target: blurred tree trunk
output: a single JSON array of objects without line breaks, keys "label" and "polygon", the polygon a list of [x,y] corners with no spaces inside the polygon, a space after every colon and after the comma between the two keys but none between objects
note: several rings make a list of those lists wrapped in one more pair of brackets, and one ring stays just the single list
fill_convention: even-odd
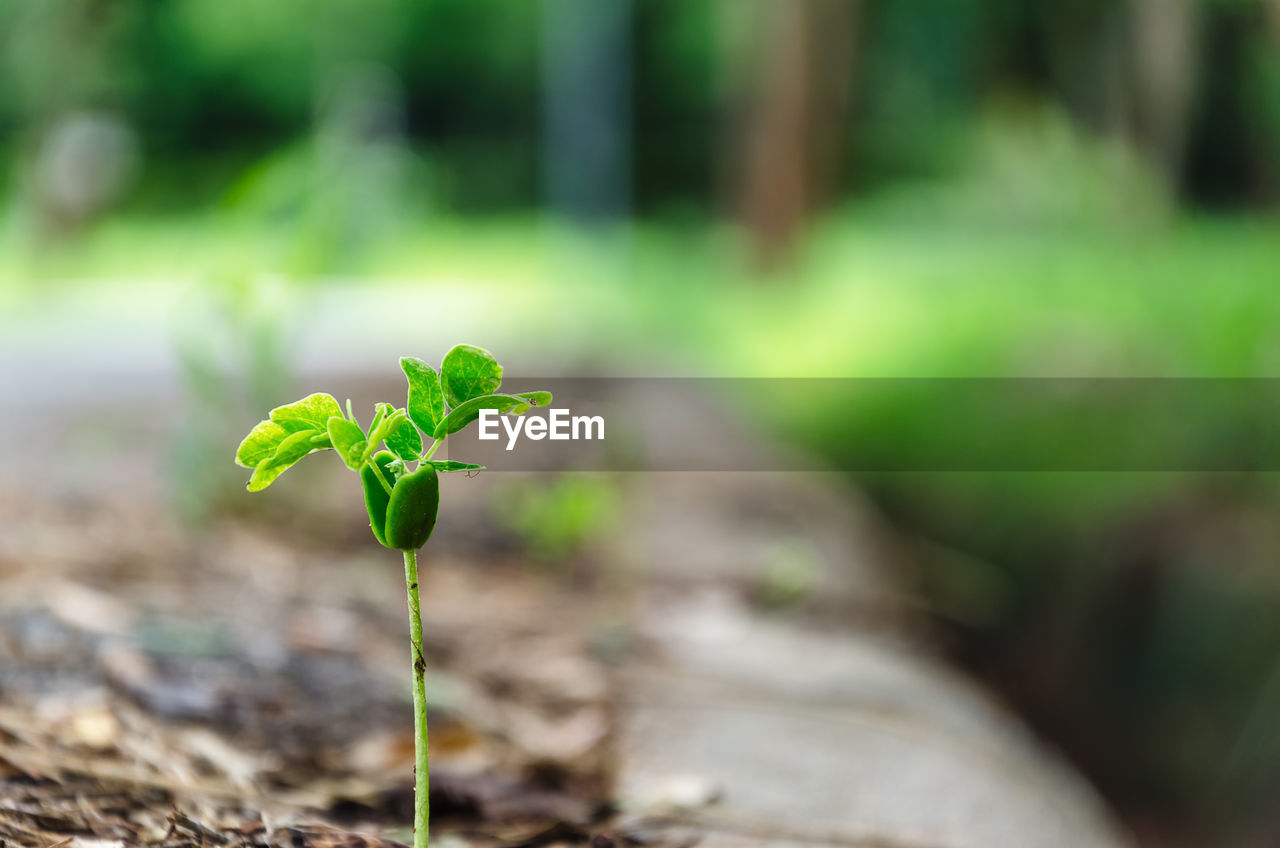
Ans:
[{"label": "blurred tree trunk", "polygon": [[631,37],[633,13],[631,0],[550,0],[543,5],[543,179],[548,208],[580,225],[610,224],[625,218],[630,208]]},{"label": "blurred tree trunk", "polygon": [[847,113],[861,0],[764,0],[760,2],[728,1],[727,12],[749,21],[748,43],[736,58],[734,74],[738,89],[738,110],[731,142],[734,172],[730,178],[734,212],[749,233],[753,263],[763,271],[781,267],[791,256],[808,217],[821,204],[834,181],[847,137]]},{"label": "blurred tree trunk", "polygon": [[23,206],[30,215],[35,239],[54,241],[78,235],[123,194],[136,170],[138,150],[134,130],[123,114],[109,107],[119,95],[119,62],[131,21],[127,5],[103,0],[44,0],[33,4],[10,4],[0,15],[0,77],[4,81],[6,105],[18,113],[23,128],[16,139],[21,153],[19,172]]},{"label": "blurred tree trunk", "polygon": [[1269,206],[1274,207],[1280,194],[1280,0],[1266,0],[1263,10],[1265,23],[1263,37],[1261,68],[1256,72],[1260,78],[1256,85],[1260,91],[1262,126],[1261,176],[1259,181],[1264,187],[1266,194],[1265,200]]},{"label": "blurred tree trunk", "polygon": [[1173,192],[1180,186],[1191,127],[1192,110],[1200,73],[1198,28],[1200,14],[1198,0],[1127,0],[1124,4],[1088,0],[1046,6],[1047,43],[1055,82],[1073,116],[1107,135],[1127,139]]},{"label": "blurred tree trunk", "polygon": [[1198,7],[1196,0],[1130,0],[1130,30],[1132,50],[1132,113],[1128,129],[1139,149],[1160,172],[1171,189],[1178,190],[1191,126],[1191,115],[1199,76]]}]

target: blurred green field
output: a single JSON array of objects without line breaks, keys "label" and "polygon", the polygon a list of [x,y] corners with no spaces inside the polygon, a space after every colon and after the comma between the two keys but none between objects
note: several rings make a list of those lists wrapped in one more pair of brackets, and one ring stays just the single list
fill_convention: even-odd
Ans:
[{"label": "blurred green field", "polygon": [[915,221],[872,208],[830,216],[815,226],[795,267],[771,276],[757,275],[741,258],[738,233],[728,228],[687,228],[646,222],[586,235],[530,215],[478,221],[441,215],[379,235],[348,270],[324,261],[325,231],[264,226],[262,220],[233,215],[112,218],[76,242],[40,245],[16,238],[0,239],[0,273],[8,302],[15,305],[53,290],[75,293],[93,285],[180,284],[237,273],[280,273],[306,287],[410,285],[421,291],[458,283],[522,291],[524,300],[543,303],[549,312],[593,289],[601,307],[630,311],[638,327],[660,316],[681,350],[698,356],[707,373],[725,376],[1058,376],[1243,377],[1272,375],[1280,364],[1280,292],[1274,284],[1280,261],[1280,223],[1253,218],[1188,220],[1137,231],[980,229],[949,221]]}]

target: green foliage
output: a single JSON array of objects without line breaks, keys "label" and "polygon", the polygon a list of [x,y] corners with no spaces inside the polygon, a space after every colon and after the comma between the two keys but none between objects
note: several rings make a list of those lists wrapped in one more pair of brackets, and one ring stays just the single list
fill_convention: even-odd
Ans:
[{"label": "green foliage", "polygon": [[[446,437],[472,422],[486,407],[521,414],[538,402],[550,403],[550,393],[534,391],[521,396],[493,394],[500,388],[502,368],[488,351],[462,344],[449,351],[442,364],[443,383],[424,361],[408,357],[399,360],[409,385],[408,407],[400,410],[385,402],[378,403],[366,434],[357,421],[349,399],[345,416],[334,397],[320,392],[272,410],[268,419],[255,426],[237,448],[236,463],[254,469],[248,487],[251,492],[264,489],[296,462],[315,450],[335,449],[347,467],[359,473],[371,530],[380,545],[403,552],[410,617],[410,637],[414,653],[415,774],[415,848],[428,846],[429,806],[426,700],[416,551],[429,540],[437,521],[439,502],[439,472],[479,470],[480,466],[458,461],[435,461],[430,458]],[[424,456],[421,429],[434,437]],[[455,408],[447,411],[444,398]]]},{"label": "green foliage", "polygon": [[330,418],[342,415],[342,411],[337,402],[330,394],[317,393],[308,396],[296,402],[275,408],[269,414],[271,420],[290,433],[306,430],[326,430]]},{"label": "green foliage", "polygon": [[274,456],[281,443],[289,434],[282,426],[268,419],[261,422],[255,426],[239,445],[236,455],[236,463],[247,468],[255,468],[264,461]]},{"label": "green foliage", "polygon": [[351,470],[359,470],[363,463],[364,451],[368,444],[364,431],[355,423],[338,415],[329,419],[327,427],[331,443],[347,465]]},{"label": "green foliage", "polygon": [[616,485],[610,480],[596,475],[564,475],[552,483],[535,486],[518,483],[504,489],[495,505],[497,519],[517,534],[531,555],[543,563],[562,563],[614,529],[622,512]]},{"label": "green foliage", "polygon": [[531,406],[540,407],[544,407],[550,404],[552,397],[551,392],[541,391],[517,393],[514,396],[527,400]]},{"label": "green foliage", "polygon": [[451,407],[457,408],[467,401],[496,393],[501,384],[503,369],[487,351],[469,345],[457,345],[446,354],[441,365],[441,383],[445,398]]},{"label": "green foliage", "polygon": [[375,414],[369,425],[369,433],[372,434],[378,431],[385,416],[393,408],[389,403],[381,402],[375,405]]},{"label": "green foliage", "polygon": [[445,414],[445,407],[440,378],[436,371],[423,360],[411,357],[403,357],[399,362],[409,384],[406,408],[409,417],[415,425],[425,433],[433,433]]},{"label": "green foliage", "polygon": [[317,448],[312,439],[321,434],[315,430],[302,430],[291,434],[284,439],[270,459],[259,463],[251,476],[247,489],[252,492],[259,491],[267,487],[286,470],[299,460]]},{"label": "green foliage", "polygon": [[[399,361],[409,386],[406,409],[384,402],[377,403],[367,431],[361,427],[348,400],[346,413],[331,395],[319,392],[272,410],[268,419],[257,424],[239,445],[235,462],[253,470],[248,489],[257,492],[270,485],[291,466],[314,451],[333,449],[348,468],[359,473],[373,534],[381,545],[404,551],[416,550],[428,540],[435,524],[439,499],[438,473],[481,470],[482,466],[455,460],[431,460],[431,456],[444,440],[477,419],[484,408],[521,415],[533,406],[548,404],[552,400],[549,392],[529,392],[516,395],[500,394],[502,367],[490,353],[474,346],[458,345],[447,353],[438,372],[421,359],[406,356]],[[433,440],[424,453],[424,433]]]},{"label": "green foliage", "polygon": [[447,461],[432,460],[425,463],[442,473],[464,471],[477,471],[481,470],[485,467],[475,464],[449,460]]},{"label": "green foliage", "polygon": [[[390,438],[392,434],[398,432],[401,425],[406,419],[404,411],[393,409],[389,404],[381,403],[374,420],[370,425],[369,436],[369,444],[366,448],[366,458],[371,455],[378,445]],[[388,448],[402,458],[406,458],[398,453],[392,445],[388,443]]]},{"label": "green foliage", "polygon": [[442,439],[465,428],[469,424],[478,419],[483,410],[494,409],[501,413],[523,414],[533,405],[525,399],[516,395],[492,394],[470,399],[455,408],[439,423],[434,434],[436,439]]},{"label": "green foliage", "polygon": [[[423,446],[421,435],[413,422],[406,417],[396,419],[397,423],[388,429],[385,439],[388,448],[401,459],[407,461],[415,461],[419,459]],[[403,414],[404,410],[398,411]]]}]

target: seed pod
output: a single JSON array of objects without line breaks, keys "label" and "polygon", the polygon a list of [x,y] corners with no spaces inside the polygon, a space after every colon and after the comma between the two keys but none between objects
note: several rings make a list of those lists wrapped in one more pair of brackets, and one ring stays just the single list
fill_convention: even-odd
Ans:
[{"label": "seed pod", "polygon": [[401,478],[395,485],[387,509],[385,531],[385,544],[389,547],[405,551],[416,550],[424,545],[433,531],[437,518],[439,499],[439,483],[437,471],[432,466],[425,466]]},{"label": "seed pod", "polygon": [[[386,528],[389,502],[391,498],[370,465],[367,464],[361,468],[360,474],[371,528],[378,542],[387,547],[396,547],[387,543]],[[388,466],[397,458],[388,451],[380,451],[372,457],[371,462],[377,464],[387,482],[394,485],[395,479]]]}]

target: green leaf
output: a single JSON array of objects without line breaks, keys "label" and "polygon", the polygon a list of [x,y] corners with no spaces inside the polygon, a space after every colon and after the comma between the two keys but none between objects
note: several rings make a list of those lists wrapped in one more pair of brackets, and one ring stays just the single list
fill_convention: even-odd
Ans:
[{"label": "green leaf", "polygon": [[372,532],[379,543],[388,547],[385,533],[388,507],[391,495],[384,487],[372,465],[376,463],[390,485],[394,485],[394,478],[388,467],[395,459],[394,455],[386,451],[380,451],[371,458],[370,463],[363,466],[360,471],[366,506]]},{"label": "green leaf", "polygon": [[371,425],[368,437],[368,446],[366,450],[366,459],[405,419],[406,415],[404,410],[395,410],[388,404],[380,403],[377,415]]},{"label": "green leaf", "polygon": [[431,460],[423,463],[430,466],[439,472],[444,473],[466,471],[473,471],[484,470],[485,466],[457,461],[447,460]]},{"label": "green leaf", "polygon": [[495,394],[478,397],[466,401],[452,410],[439,424],[433,434],[434,439],[440,439],[450,434],[457,432],[479,417],[483,409],[496,409],[500,413],[511,412],[521,415],[531,407],[526,399],[511,395]]},{"label": "green leaf", "polygon": [[244,468],[254,468],[274,456],[280,445],[290,433],[281,426],[270,419],[257,423],[237,448],[235,462]]},{"label": "green leaf", "polygon": [[515,396],[523,398],[529,401],[531,406],[540,407],[547,407],[552,401],[552,393],[545,391],[534,391],[532,392],[515,393]]},{"label": "green leaf", "polygon": [[315,449],[310,441],[318,432],[314,430],[303,430],[291,434],[281,442],[278,449],[272,458],[261,463],[255,468],[248,485],[248,491],[253,492],[260,491],[266,488],[286,470]]},{"label": "green leaf", "polygon": [[457,408],[469,400],[496,393],[501,384],[503,369],[492,355],[483,349],[468,345],[458,345],[451,349],[441,361],[441,383],[444,395],[450,407]]},{"label": "green leaf", "polygon": [[329,418],[342,415],[342,411],[337,402],[331,395],[324,393],[315,393],[293,403],[275,408],[270,413],[270,419],[291,433],[306,430],[326,431]]},{"label": "green leaf", "polygon": [[[377,432],[386,415],[393,410],[391,404],[384,402],[380,402],[375,405],[375,414],[369,426],[368,432],[371,437]],[[378,441],[382,441],[379,437]]]},{"label": "green leaf", "polygon": [[417,428],[412,421],[405,417],[387,431],[385,439],[388,448],[403,460],[417,460],[421,454],[423,446],[421,437]]},{"label": "green leaf", "polygon": [[399,362],[409,384],[406,410],[409,418],[423,433],[432,433],[445,414],[445,408],[440,377],[430,365],[421,359],[410,357],[402,357]]},{"label": "green leaf", "polygon": [[367,443],[364,433],[358,425],[341,416],[335,416],[330,418],[327,425],[329,438],[346,465],[353,470],[359,470],[363,462],[363,458]]}]

